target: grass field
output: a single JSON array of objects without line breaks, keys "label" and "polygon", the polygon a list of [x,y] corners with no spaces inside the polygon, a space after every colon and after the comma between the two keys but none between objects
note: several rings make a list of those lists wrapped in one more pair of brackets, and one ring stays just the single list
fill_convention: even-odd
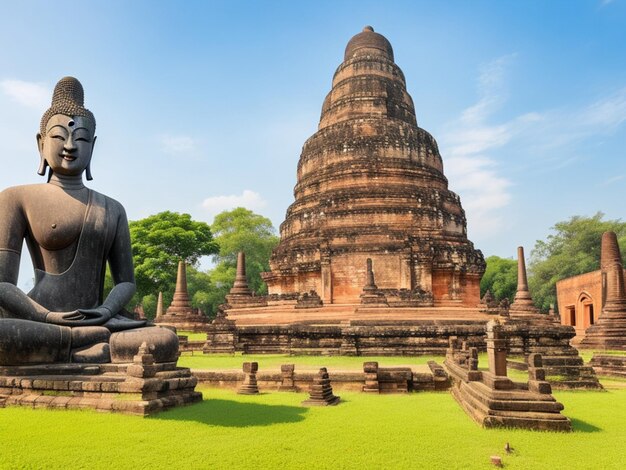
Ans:
[{"label": "grass field", "polygon": [[[382,468],[489,469],[489,455],[500,455],[509,469],[624,469],[623,446],[626,441],[626,381],[606,381],[608,392],[558,392],[554,394],[565,406],[565,414],[572,419],[575,431],[571,434],[507,430],[484,430],[477,426],[458,406],[449,393],[416,393],[404,395],[374,395],[358,393],[342,393],[342,403],[335,408],[303,408],[299,404],[307,395],[284,392],[264,393],[258,396],[240,396],[229,390],[200,388],[206,398],[202,403],[144,418],[87,411],[63,411],[17,408],[0,409],[0,468],[58,468],[159,469],[163,468],[252,469],[373,469]],[[507,441],[516,451],[507,456],[502,449]]]},{"label": "grass field", "polygon": [[198,332],[179,330],[176,334],[181,335],[187,336],[189,341],[206,341],[207,335],[207,333],[203,332]]}]

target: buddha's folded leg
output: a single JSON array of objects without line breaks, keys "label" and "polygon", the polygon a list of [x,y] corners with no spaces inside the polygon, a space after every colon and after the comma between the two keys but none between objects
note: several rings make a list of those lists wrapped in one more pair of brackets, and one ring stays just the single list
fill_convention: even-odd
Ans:
[{"label": "buddha's folded leg", "polygon": [[93,326],[89,327],[74,327],[71,332],[72,336],[72,344],[71,361],[75,363],[106,363],[110,362],[110,348],[108,344],[111,334],[107,328],[99,326]]},{"label": "buddha's folded leg", "polygon": [[145,327],[113,333],[112,332],[110,341],[111,353],[111,362],[116,363],[128,363],[132,361],[142,343],[146,342],[150,352],[153,355],[156,362],[175,362],[178,357],[178,349],[179,343],[177,335],[172,331],[166,328],[158,327]]},{"label": "buddha's folded leg", "polygon": [[68,327],[42,323],[27,320],[8,318],[0,319],[0,365],[18,365],[43,364],[61,362],[69,362],[72,339],[71,329]]}]

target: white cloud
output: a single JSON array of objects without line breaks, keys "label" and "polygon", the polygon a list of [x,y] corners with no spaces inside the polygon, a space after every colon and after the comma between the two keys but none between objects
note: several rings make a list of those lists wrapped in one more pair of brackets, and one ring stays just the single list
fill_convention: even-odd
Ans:
[{"label": "white cloud", "polygon": [[0,81],[0,86],[2,92],[21,105],[32,108],[40,109],[44,109],[49,105],[50,101],[51,92],[45,85],[38,83],[9,79]]},{"label": "white cloud", "polygon": [[[501,210],[510,204],[512,183],[508,175],[514,172],[554,172],[589,158],[589,150],[583,150],[588,143],[596,142],[599,136],[610,135],[626,123],[626,87],[583,106],[555,108],[539,112],[533,111],[498,122],[494,118],[507,101],[506,74],[515,54],[498,58],[481,68],[477,86],[479,97],[476,103],[462,111],[458,118],[448,123],[440,138],[445,167],[451,189],[460,193],[472,233],[480,236],[493,235],[504,228],[506,218]],[[602,184],[607,185],[622,180],[625,176],[612,176]]]},{"label": "white cloud", "polygon": [[159,137],[159,141],[164,152],[170,154],[187,154],[195,152],[197,148],[197,144],[196,140],[189,136],[183,135],[174,135],[164,134]]},{"label": "white cloud", "polygon": [[230,210],[240,206],[255,211],[266,207],[267,203],[258,193],[247,189],[243,191],[241,195],[227,195],[213,196],[205,199],[202,203],[202,207],[211,214],[217,214],[225,210]]},{"label": "white cloud", "polygon": [[601,185],[603,186],[607,186],[619,181],[624,180],[622,179],[626,178],[626,175],[622,174],[623,175],[618,175],[611,177],[604,181],[605,182]]},{"label": "white cloud", "polygon": [[484,235],[497,231],[502,225],[496,211],[508,205],[511,199],[509,191],[511,182],[499,173],[499,164],[488,152],[502,147],[508,144],[517,131],[517,127],[522,127],[538,117],[531,115],[525,115],[512,122],[501,124],[489,124],[489,119],[502,105],[506,100],[506,90],[503,82],[506,69],[515,56],[507,55],[493,61],[483,67],[478,80],[479,101],[462,112],[459,118],[449,123],[441,140],[446,166],[446,173],[450,181],[450,187],[461,194],[464,206],[475,232]]},{"label": "white cloud", "polygon": [[626,87],[608,97],[597,101],[586,108],[582,114],[581,119],[581,126],[597,128],[604,128],[607,130],[612,130],[626,121]]}]

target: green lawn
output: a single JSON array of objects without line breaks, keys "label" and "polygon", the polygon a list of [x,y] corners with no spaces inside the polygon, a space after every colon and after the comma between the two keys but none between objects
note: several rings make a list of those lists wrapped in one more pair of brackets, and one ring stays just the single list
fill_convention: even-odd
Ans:
[{"label": "green lawn", "polygon": [[186,331],[181,330],[177,331],[178,336],[179,335],[183,335],[188,337],[188,341],[206,341],[207,336],[207,332],[200,332]]},{"label": "green lawn", "polygon": [[[566,407],[565,414],[572,419],[576,431],[570,434],[507,430],[484,430],[477,426],[458,406],[449,393],[416,393],[405,395],[374,395],[358,393],[341,393],[343,401],[335,408],[303,408],[299,404],[307,395],[284,392],[264,393],[258,396],[240,396],[229,390],[201,388],[206,398],[202,403],[166,412],[148,419],[87,411],[57,411],[16,408],[0,409],[0,468],[94,468],[169,469],[174,468],[247,469],[366,469],[373,468],[490,469],[489,455],[501,455],[508,469],[623,469],[623,445],[626,440],[626,390],[621,381],[607,392],[557,392],[556,396]],[[507,440],[515,450],[512,455],[505,455],[503,448]]]}]

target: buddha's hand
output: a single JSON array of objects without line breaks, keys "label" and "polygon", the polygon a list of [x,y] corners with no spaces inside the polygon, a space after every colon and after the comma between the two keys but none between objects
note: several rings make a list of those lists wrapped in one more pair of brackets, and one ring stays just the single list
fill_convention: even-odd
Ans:
[{"label": "buddha's hand", "polygon": [[95,326],[105,324],[112,316],[111,312],[108,308],[101,306],[94,309],[80,309],[69,312],[49,312],[46,316],[46,322],[49,323],[65,326]]}]

